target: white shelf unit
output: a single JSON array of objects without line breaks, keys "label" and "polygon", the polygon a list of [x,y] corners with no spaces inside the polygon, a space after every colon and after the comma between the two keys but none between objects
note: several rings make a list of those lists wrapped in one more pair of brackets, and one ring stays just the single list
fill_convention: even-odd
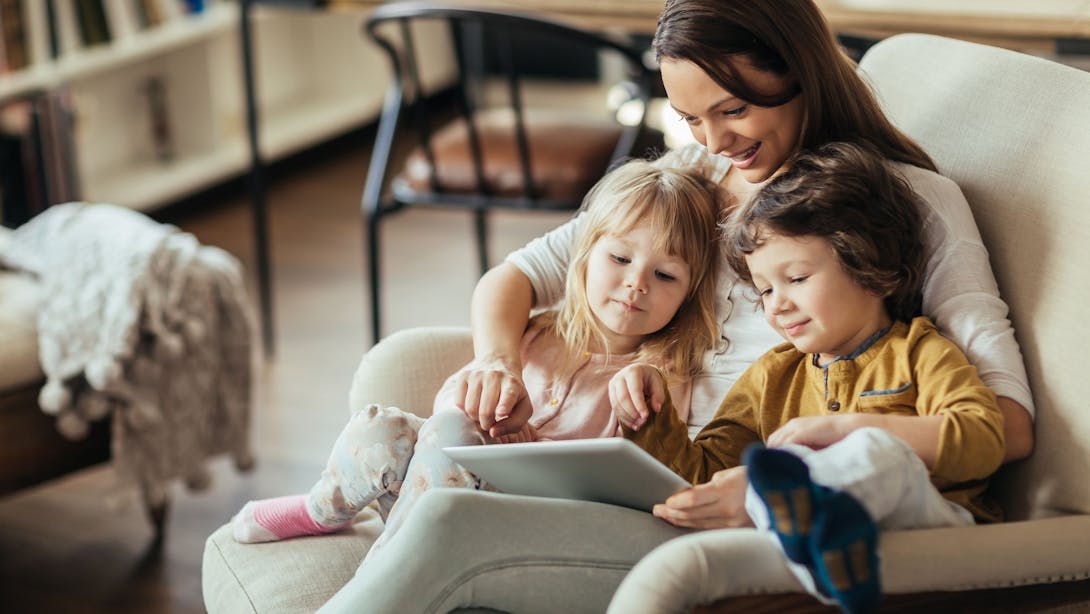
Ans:
[{"label": "white shelf unit", "polygon": [[[122,0],[104,0],[110,23],[117,35],[110,43],[84,48],[75,44],[73,23],[59,23],[62,54],[54,60],[39,53],[29,68],[0,76],[0,102],[38,90],[68,91],[74,112],[73,138],[77,172],[84,200],[117,204],[148,211],[245,172],[249,166],[237,3],[224,0],[207,2],[204,12],[190,15],[181,10],[179,0],[160,0],[166,21],[141,31]],[[378,116],[388,78],[387,60],[361,33],[363,13],[258,6],[252,11],[262,153],[266,161],[275,160],[366,124]],[[161,88],[172,155],[162,156],[155,135],[148,86],[154,80]],[[71,0],[23,0],[30,11],[33,4]],[[30,37],[48,36],[47,30],[31,27]],[[72,15],[57,11],[59,20],[72,19]]]}]

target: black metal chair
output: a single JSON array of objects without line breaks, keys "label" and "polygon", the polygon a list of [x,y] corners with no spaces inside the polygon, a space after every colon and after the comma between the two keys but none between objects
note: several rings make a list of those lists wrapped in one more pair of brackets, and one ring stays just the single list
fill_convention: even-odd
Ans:
[{"label": "black metal chair", "polygon": [[[657,74],[642,63],[643,51],[628,41],[532,15],[450,5],[436,2],[397,2],[379,6],[366,21],[365,32],[389,55],[393,80],[386,94],[362,200],[366,225],[373,341],[380,339],[380,256],[379,225],[382,218],[409,205],[463,208],[474,213],[479,261],[482,274],[488,269],[487,212],[494,208],[576,210],[590,187],[614,164],[632,155],[646,133],[643,116]],[[625,68],[624,89],[636,103],[637,117],[623,125],[608,115],[549,110],[524,105],[522,88],[526,77],[525,54],[518,49],[528,41],[552,45],[567,52],[585,48],[592,70],[601,56],[614,55]],[[417,25],[421,21],[437,22],[449,35],[455,67],[452,85],[438,93],[424,93]],[[508,99],[504,108],[488,107],[481,103],[481,86],[502,82]],[[394,163],[394,153],[408,148],[397,147],[399,131],[415,136],[415,146],[402,164]],[[430,36],[427,42],[434,45],[437,37]]]}]

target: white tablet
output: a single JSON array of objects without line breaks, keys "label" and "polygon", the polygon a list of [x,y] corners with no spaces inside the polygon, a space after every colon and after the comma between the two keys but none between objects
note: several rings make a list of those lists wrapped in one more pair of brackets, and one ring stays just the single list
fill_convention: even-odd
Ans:
[{"label": "white tablet", "polygon": [[505,493],[602,502],[646,511],[690,484],[631,441],[621,438],[592,439],[449,447],[442,449],[454,460]]}]

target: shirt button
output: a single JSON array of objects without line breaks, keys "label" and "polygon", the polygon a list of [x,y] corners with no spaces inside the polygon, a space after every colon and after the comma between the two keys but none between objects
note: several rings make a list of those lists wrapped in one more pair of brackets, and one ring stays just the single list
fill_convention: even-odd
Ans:
[{"label": "shirt button", "polygon": [[549,405],[554,406],[558,405],[559,403],[559,399],[555,398],[554,398],[549,401]]},{"label": "shirt button", "polygon": [[827,406],[830,411],[835,412],[839,411],[840,407],[840,403],[836,400],[829,401]]}]

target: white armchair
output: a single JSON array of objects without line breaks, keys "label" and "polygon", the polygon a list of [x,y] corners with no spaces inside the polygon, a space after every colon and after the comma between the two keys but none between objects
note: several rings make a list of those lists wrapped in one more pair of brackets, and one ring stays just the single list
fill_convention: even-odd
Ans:
[{"label": "white armchair", "polygon": [[[1011,522],[991,526],[887,533],[880,542],[884,589],[890,593],[957,591],[1090,579],[1090,419],[1090,382],[1085,355],[1090,349],[1090,327],[1083,309],[1090,305],[1090,74],[1037,58],[995,48],[924,35],[900,35],[880,43],[869,51],[861,64],[895,123],[924,146],[945,174],[961,186],[972,205],[1025,356],[1037,408],[1036,449],[1031,459],[1006,467],[996,481]],[[379,521],[369,510],[360,516],[353,532],[253,546],[234,544],[227,524],[207,539],[203,571],[204,599],[209,612],[312,612],[346,582],[376,535]],[[684,611],[734,595],[802,592],[769,541],[749,530],[698,533],[675,540],[648,555],[628,576],[613,599],[617,611]],[[425,412],[444,377],[470,358],[468,330],[415,329],[390,336],[366,354],[353,383],[353,407],[366,400]],[[799,603],[814,603],[807,595],[798,594]],[[602,586],[603,597],[614,588]]]},{"label": "white armchair", "polygon": [[[1029,459],[1003,468],[996,483],[1009,523],[964,528],[889,532],[882,535],[880,550],[884,591],[892,594],[1010,587],[1090,578],[1090,383],[1084,355],[1090,346],[1090,326],[1082,309],[1090,303],[1090,160],[1090,73],[1014,52],[932,36],[911,34],[892,37],[871,48],[859,66],[868,77],[892,121],[929,151],[943,174],[957,182],[970,202],[1023,351],[1037,410],[1035,451]],[[612,606],[623,612],[675,612],[734,595],[800,591],[769,541],[757,539],[748,531],[717,531],[691,535],[663,545],[642,560],[619,587]],[[1090,589],[1081,598],[1090,602]],[[730,600],[718,604],[729,610]]]}]

